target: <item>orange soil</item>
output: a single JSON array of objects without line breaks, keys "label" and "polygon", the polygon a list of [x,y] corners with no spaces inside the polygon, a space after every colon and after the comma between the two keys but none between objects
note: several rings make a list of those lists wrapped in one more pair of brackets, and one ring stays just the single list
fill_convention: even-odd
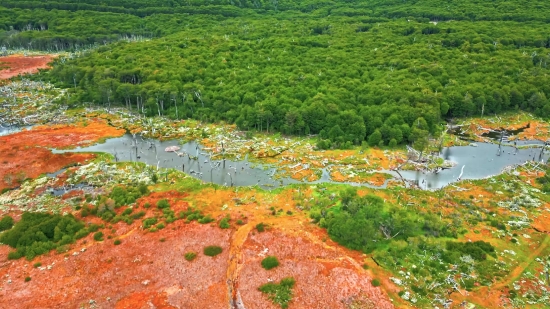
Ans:
[{"label": "orange soil", "polygon": [[60,148],[91,144],[96,142],[104,137],[122,135],[124,131],[115,129],[102,122],[92,122],[85,126],[81,124],[77,125],[40,126],[9,135],[0,137],[0,189],[15,187],[26,178],[34,178],[44,173],[53,172],[73,163],[83,163],[95,157],[91,154],[81,154],[75,153],[55,154],[43,147],[56,147]]},{"label": "orange soil", "polygon": [[[515,136],[510,137],[509,140],[519,139],[534,140],[539,140],[546,141],[550,136],[550,126],[548,123],[535,120],[517,121],[520,119],[512,119],[515,117],[507,117],[504,121],[497,123],[488,121],[485,119],[477,119],[468,125],[467,130],[478,136],[488,131],[481,129],[484,128],[495,130],[500,130],[504,128],[508,130],[516,130],[521,128],[525,128],[524,131]],[[478,137],[479,142],[483,140]]]},{"label": "orange soil", "polygon": [[38,69],[44,69],[49,68],[48,64],[56,57],[50,55],[40,56],[30,56],[26,57],[21,55],[11,55],[13,56],[0,57],[0,79],[8,79],[12,77],[18,76],[20,74],[30,74],[38,72]]},{"label": "orange soil", "polygon": [[[235,294],[241,297],[246,308],[278,309],[257,289],[261,285],[268,282],[268,278],[275,280],[288,276],[294,277],[297,282],[290,308],[344,308],[342,301],[356,295],[365,295],[380,308],[394,308],[382,290],[371,285],[370,273],[361,268],[362,255],[340,247],[329,240],[324,242],[319,238],[326,238],[326,232],[301,220],[266,220],[269,227],[265,233],[252,232],[255,222],[240,226],[238,231],[220,229],[214,225],[186,224],[180,220],[155,233],[141,231],[140,222],[135,222],[130,226],[121,222],[113,225],[114,233],[109,229],[104,229],[105,242],[94,242],[91,235],[80,241],[66,254],[57,254],[53,251],[30,262],[25,260],[7,261],[8,246],[0,246],[0,296],[3,304],[17,303],[19,308],[71,308],[88,305],[92,299],[98,308],[228,308],[229,302],[228,283],[237,288]],[[260,265],[264,248],[268,249],[268,254],[276,255],[281,263],[275,270],[265,271]],[[223,253],[213,258],[202,255],[202,249],[209,245],[220,245],[223,249]],[[183,258],[185,253],[192,251],[199,253],[197,258],[190,263]],[[52,266],[51,270],[34,268],[33,264],[39,261],[45,267]],[[177,200],[182,196],[173,191],[168,199]],[[122,244],[117,246],[113,244],[113,239],[122,239]],[[26,276],[33,278],[30,282],[23,281]],[[96,221],[90,218],[85,217],[85,221]],[[162,195],[154,193],[156,199]]]},{"label": "orange soil", "polygon": [[31,130],[19,132],[8,136],[13,140],[20,138],[20,134],[26,138],[31,139],[34,145],[38,146],[60,148],[70,148],[84,146],[93,144],[105,138],[122,136],[125,132],[124,130],[115,128],[108,125],[105,121],[94,120],[87,122],[83,122],[72,125],[47,125],[34,127]]}]

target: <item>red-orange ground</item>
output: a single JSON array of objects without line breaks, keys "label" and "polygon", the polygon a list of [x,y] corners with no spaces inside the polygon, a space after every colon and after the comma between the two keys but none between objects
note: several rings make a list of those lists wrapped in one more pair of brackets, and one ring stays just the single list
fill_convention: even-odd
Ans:
[{"label": "red-orange ground", "polygon": [[0,57],[0,79],[8,79],[12,77],[18,76],[20,74],[30,74],[38,72],[38,69],[45,69],[49,67],[48,64],[55,58],[51,55],[37,56],[30,56],[26,57],[21,55],[11,55],[13,56]]},{"label": "red-orange ground", "polygon": [[27,178],[34,178],[44,173],[53,172],[73,163],[83,163],[93,158],[93,154],[79,154],[75,153],[55,154],[45,147],[65,148],[90,144],[94,143],[105,137],[122,135],[125,131],[115,129],[103,122],[93,121],[86,124],[49,126],[41,126],[9,135],[0,137],[0,189],[15,187]]}]

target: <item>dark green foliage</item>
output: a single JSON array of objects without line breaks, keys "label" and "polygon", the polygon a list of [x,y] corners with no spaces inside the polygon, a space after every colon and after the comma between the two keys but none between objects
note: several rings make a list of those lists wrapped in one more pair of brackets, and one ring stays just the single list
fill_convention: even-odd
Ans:
[{"label": "dark green foliage", "polygon": [[209,215],[203,217],[198,219],[198,222],[202,224],[205,224],[210,223],[216,220]]},{"label": "dark green foliage", "polygon": [[120,239],[116,239],[114,242],[114,245],[120,245],[122,243]]},{"label": "dark green foliage", "polygon": [[25,276],[25,282],[27,282],[31,281],[31,277],[27,276],[26,278]]},{"label": "dark green foliage", "polygon": [[134,203],[140,197],[149,193],[147,187],[143,185],[137,186],[129,186],[125,187],[119,186],[115,186],[108,197],[115,201],[115,208]]},{"label": "dark green foliage", "polygon": [[267,295],[270,300],[275,304],[279,305],[282,309],[288,308],[289,303],[292,299],[292,289],[295,284],[295,280],[291,277],[281,279],[280,283],[274,283],[270,282],[259,287],[259,291]]},{"label": "dark green foliage", "polygon": [[3,217],[2,218],[0,221],[0,232],[7,230],[12,228],[14,224],[14,221],[12,217],[7,215]]},{"label": "dark green foliage", "polygon": [[156,224],[158,220],[154,217],[152,217],[150,218],[144,219],[142,223],[143,223],[143,228],[146,229]]},{"label": "dark green foliage", "polygon": [[265,224],[263,223],[258,223],[256,226],[257,231],[260,232],[264,232],[265,230]]},{"label": "dark green foliage", "polygon": [[133,219],[139,219],[143,217],[143,215],[144,217],[146,213],[145,211],[142,211],[135,213],[130,216]]},{"label": "dark green foliage", "polygon": [[222,253],[223,249],[221,247],[217,246],[208,246],[203,249],[203,252],[205,255],[213,257],[221,253]]},{"label": "dark green foliage", "polygon": [[166,199],[162,199],[157,202],[157,208],[162,209],[166,208],[170,208],[170,206],[167,200]]},{"label": "dark green foliage", "polygon": [[542,177],[536,178],[536,182],[543,185],[542,190],[542,191],[546,193],[550,193],[550,172],[549,174],[550,169],[546,169],[546,173]]},{"label": "dark green foliage", "polygon": [[41,262],[38,262],[34,264],[33,267],[36,268],[40,267],[42,264]]},{"label": "dark green foliage", "polygon": [[488,254],[494,256],[496,256],[494,247],[490,243],[482,241],[468,242],[454,242],[448,241],[446,244],[447,251],[460,253],[462,255],[470,255],[474,259],[478,261],[482,261],[486,260]]},{"label": "dark green foliage", "polygon": [[381,282],[377,279],[371,279],[373,280],[371,282],[372,286],[377,287],[381,285]]},{"label": "dark green foliage", "polygon": [[[393,241],[402,240],[421,235],[437,237],[455,237],[456,233],[453,228],[433,214],[415,214],[396,206],[385,204],[381,198],[371,195],[359,197],[355,188],[349,188],[340,193],[342,200],[341,212],[328,213],[324,221],[330,237],[339,243],[352,249],[370,252],[377,248],[385,246]],[[312,212],[313,219],[322,217],[318,212]]]},{"label": "dark green foliage", "polygon": [[219,227],[223,229],[229,229],[230,227],[229,220],[230,222],[230,217],[225,217],[219,221]]},{"label": "dark green foliage", "polygon": [[156,229],[160,229],[158,230],[165,228],[165,224],[164,223],[159,223],[156,227],[158,228]]},{"label": "dark green foliage", "polygon": [[95,241],[103,241],[103,232],[99,231],[100,232],[96,232],[93,237]]},{"label": "dark green foliage", "polygon": [[261,264],[264,269],[269,270],[279,266],[279,262],[276,256],[268,256],[262,260]]},{"label": "dark green foliage", "polygon": [[30,213],[24,212],[21,219],[12,229],[6,231],[0,235],[0,242],[17,249],[15,252],[9,252],[8,259],[16,259],[24,256],[30,260],[36,256],[43,254],[51,250],[74,242],[77,234],[87,234],[88,232],[83,223],[79,221],[71,215],[62,216],[45,213]]},{"label": "dark green foliage", "polygon": [[185,253],[184,257],[187,261],[191,261],[195,259],[197,257],[197,253],[195,252],[188,252],[186,253]]}]

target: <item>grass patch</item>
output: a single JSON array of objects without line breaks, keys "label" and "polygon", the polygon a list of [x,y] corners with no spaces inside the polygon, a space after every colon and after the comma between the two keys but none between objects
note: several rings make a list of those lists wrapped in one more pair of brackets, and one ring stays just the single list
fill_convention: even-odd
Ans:
[{"label": "grass patch", "polygon": [[280,307],[284,309],[288,308],[288,304],[292,299],[292,289],[295,284],[295,279],[291,277],[281,279],[280,283],[274,283],[270,282],[259,287],[259,291],[267,295],[270,300],[275,304],[279,305]]},{"label": "grass patch", "polygon": [[197,253],[195,252],[186,252],[184,256],[185,260],[189,261],[189,262],[193,260],[197,257]]}]

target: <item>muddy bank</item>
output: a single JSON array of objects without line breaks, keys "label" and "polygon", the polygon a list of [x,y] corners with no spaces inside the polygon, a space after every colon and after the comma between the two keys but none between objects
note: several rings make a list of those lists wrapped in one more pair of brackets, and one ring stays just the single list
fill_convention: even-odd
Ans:
[{"label": "muddy bank", "polygon": [[106,137],[113,136],[120,136],[123,132],[107,125],[106,123],[98,121],[92,121],[75,125],[41,126],[0,137],[0,189],[16,187],[27,178],[35,178],[41,174],[54,172],[68,165],[87,162],[96,156],[90,154],[74,153],[55,154],[45,147],[57,147],[64,148],[95,143]]}]

